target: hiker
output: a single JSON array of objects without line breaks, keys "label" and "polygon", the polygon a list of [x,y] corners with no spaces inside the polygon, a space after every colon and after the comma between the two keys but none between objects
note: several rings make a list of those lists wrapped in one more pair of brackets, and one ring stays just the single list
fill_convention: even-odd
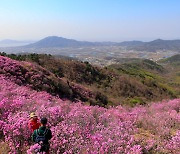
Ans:
[{"label": "hiker", "polygon": [[52,135],[51,130],[46,127],[47,123],[47,118],[42,118],[41,121],[41,127],[39,129],[35,130],[32,136],[32,138],[33,142],[37,143],[42,146],[41,147],[41,148],[39,152],[46,152],[44,153],[49,154],[49,150],[50,146],[49,141],[52,137]]},{"label": "hiker", "polygon": [[34,130],[38,129],[41,125],[37,116],[33,111],[30,115],[30,119],[28,123],[28,126],[32,134],[34,131]]}]

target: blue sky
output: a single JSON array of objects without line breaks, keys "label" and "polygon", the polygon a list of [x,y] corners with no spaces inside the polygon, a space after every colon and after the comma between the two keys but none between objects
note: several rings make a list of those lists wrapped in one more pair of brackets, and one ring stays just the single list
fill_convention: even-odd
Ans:
[{"label": "blue sky", "polygon": [[0,40],[10,38],[8,39],[27,40],[37,40],[47,36],[55,35],[79,40],[100,41],[111,41],[134,40],[151,40],[159,38],[166,39],[180,39],[180,0],[0,0]]}]

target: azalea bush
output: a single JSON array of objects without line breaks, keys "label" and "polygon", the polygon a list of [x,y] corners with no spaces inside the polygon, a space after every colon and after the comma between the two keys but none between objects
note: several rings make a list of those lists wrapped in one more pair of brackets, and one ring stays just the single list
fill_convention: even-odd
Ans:
[{"label": "azalea bush", "polygon": [[131,108],[127,108],[120,106],[113,108],[106,109],[98,106],[86,106],[79,102],[74,103],[67,100],[63,100],[57,97],[52,96],[45,92],[38,92],[24,86],[20,86],[11,81],[6,77],[0,74],[0,132],[2,132],[3,136],[2,140],[9,144],[10,150],[13,153],[22,153],[20,152],[34,153],[38,150],[39,146],[31,142],[31,132],[28,130],[27,125],[29,118],[29,114],[34,111],[40,117],[47,117],[49,121],[48,125],[52,131],[53,137],[50,142],[51,144],[51,152],[54,153],[111,153],[127,153],[132,154],[136,153],[151,152],[177,153],[180,147],[179,143],[180,113],[179,115],[180,105],[180,100],[178,99],[156,103],[153,103],[148,106],[142,106]]},{"label": "azalea bush", "polygon": [[[126,153],[129,154],[154,153],[178,153],[180,149],[180,99],[165,101],[154,103],[144,106],[137,106],[132,108],[120,106],[106,108],[95,106],[87,106],[81,101],[72,102],[66,99],[62,99],[56,96],[53,96],[44,91],[39,92],[34,90],[29,86],[26,75],[35,80],[41,78],[43,74],[29,74],[31,72],[21,67],[22,63],[11,60],[7,58],[0,57],[0,143],[6,143],[9,147],[8,151],[15,154],[24,153],[32,154],[37,153],[40,147],[31,141],[31,133],[28,127],[29,113],[34,112],[40,117],[48,117],[48,127],[52,130],[53,137],[50,142],[51,146],[50,153],[67,154],[79,153],[90,154]],[[83,91],[77,85],[76,90]],[[29,67],[29,63],[23,63]]]},{"label": "azalea bush", "polygon": [[69,87],[66,82],[61,79],[56,77],[54,74],[40,66],[29,62],[23,61],[19,61],[13,60],[7,57],[0,56],[0,74],[2,74],[8,78],[8,79],[21,86],[23,85],[24,86],[29,87],[35,90],[40,91],[45,91],[52,94],[53,95],[58,95],[61,97],[71,97],[72,93],[71,89]]}]

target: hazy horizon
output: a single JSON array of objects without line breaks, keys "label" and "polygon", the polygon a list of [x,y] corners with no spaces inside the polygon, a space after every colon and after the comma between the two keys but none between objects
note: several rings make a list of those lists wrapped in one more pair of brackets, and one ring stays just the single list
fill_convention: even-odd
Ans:
[{"label": "hazy horizon", "polygon": [[29,1],[21,0],[2,0],[0,3],[0,40],[8,39],[17,40],[32,40],[37,41],[48,36],[56,36],[83,41],[111,41],[117,42],[134,40],[147,41],[151,41],[157,39],[166,39],[164,40],[180,39],[180,33],[179,29],[180,25],[180,8],[179,10],[180,1],[176,0],[153,0],[149,1],[145,0],[137,0],[139,1],[129,0],[124,1],[120,0],[116,1],[104,0],[95,1],[95,0],[88,1],[80,0],[75,1],[71,0],[60,0],[62,1],[54,0],[33,0]]},{"label": "hazy horizon", "polygon": [[[117,42],[117,43],[120,42],[118,43],[122,42],[131,41],[136,41],[149,42],[160,39],[165,40],[180,40],[179,38],[171,39],[164,39],[160,38],[156,38],[154,39],[143,40],[135,39],[130,39],[126,40],[114,41],[109,40],[109,41],[108,40],[104,41],[103,40],[97,41],[93,41],[96,42]],[[33,43],[41,40],[47,37],[54,37],[52,36],[46,36],[43,38],[41,38],[38,40],[33,39],[35,40],[30,39],[32,40],[28,39],[23,40],[21,39],[22,40],[8,39],[0,39],[0,43],[2,41],[18,41],[22,43],[24,42],[24,43],[28,42]],[[90,40],[85,40],[81,39],[83,40],[72,38],[68,38],[61,36],[54,36],[57,37],[61,37],[67,39],[71,39],[79,41],[85,41],[94,42]]]}]

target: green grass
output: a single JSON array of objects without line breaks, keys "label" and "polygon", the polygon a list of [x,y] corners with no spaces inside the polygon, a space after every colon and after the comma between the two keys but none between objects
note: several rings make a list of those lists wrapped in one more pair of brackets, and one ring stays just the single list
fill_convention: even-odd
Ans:
[{"label": "green grass", "polygon": [[132,107],[136,106],[137,105],[144,105],[145,103],[142,98],[136,97],[132,98],[131,97],[128,101],[128,104]]}]

